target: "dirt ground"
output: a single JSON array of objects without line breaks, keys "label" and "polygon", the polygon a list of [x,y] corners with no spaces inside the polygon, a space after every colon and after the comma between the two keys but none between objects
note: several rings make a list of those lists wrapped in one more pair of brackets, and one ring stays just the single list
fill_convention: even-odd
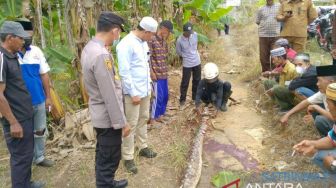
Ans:
[{"label": "dirt ground", "polygon": [[[260,100],[258,83],[256,82],[258,70],[258,52],[256,27],[251,26],[242,28],[237,27],[232,29],[230,35],[218,38],[203,52],[204,62],[214,62],[218,64],[220,69],[220,78],[231,82],[233,86],[233,98],[241,102],[241,105],[231,106],[227,112],[219,114],[217,118],[212,121],[213,126],[207,131],[204,143],[203,154],[203,164],[202,175],[198,187],[203,188],[213,187],[210,180],[214,175],[223,170],[244,172],[267,171],[273,171],[280,167],[284,170],[310,171],[315,172],[316,168],[310,164],[309,159],[301,157],[290,157],[292,145],[307,136],[317,137],[313,127],[302,125],[299,115],[293,119],[288,128],[284,129],[277,125],[277,117],[273,111],[265,107],[264,111],[259,111],[256,107],[256,101]],[[166,125],[160,125],[149,132],[149,145],[158,152],[158,157],[153,159],[135,158],[140,172],[136,175],[128,175],[121,162],[117,175],[117,179],[128,178],[130,188],[175,188],[179,187],[192,139],[197,129],[197,123],[189,118],[194,115],[190,107],[183,111],[178,110],[178,99],[181,70],[171,70],[169,83],[170,87],[170,100],[168,113],[172,116]],[[49,183],[47,187],[58,188],[65,187],[78,188],[95,187],[94,170],[94,149],[78,149],[73,151],[64,158],[58,161],[54,167],[49,169],[33,166],[33,179],[42,179]],[[10,187],[9,158],[2,134],[0,134],[0,187]],[[53,152],[48,148],[48,156],[54,156]],[[305,130],[303,134],[297,134],[300,130]],[[235,74],[227,74],[228,71]]]}]

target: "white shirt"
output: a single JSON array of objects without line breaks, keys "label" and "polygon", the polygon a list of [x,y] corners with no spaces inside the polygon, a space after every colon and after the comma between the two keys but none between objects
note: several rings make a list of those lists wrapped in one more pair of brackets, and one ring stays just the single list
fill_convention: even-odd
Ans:
[{"label": "white shirt", "polygon": [[329,111],[328,105],[327,103],[327,99],[326,95],[320,92],[317,92],[317,93],[307,99],[309,103],[314,104],[321,104],[323,103],[326,110]]},{"label": "white shirt", "polygon": [[149,96],[151,92],[151,83],[149,63],[150,57],[150,53],[149,48],[147,42],[143,41],[131,32],[131,33],[124,37],[117,46],[116,50],[117,52],[118,63],[119,69],[119,73],[122,81],[123,89],[124,94],[129,95],[132,97],[137,96],[143,98]]},{"label": "white shirt", "polygon": [[23,59],[20,55],[19,57],[19,61],[21,65],[39,65],[39,72],[40,74],[44,74],[50,71],[50,68],[42,51],[39,47],[31,45],[30,47],[31,49],[25,52]]}]

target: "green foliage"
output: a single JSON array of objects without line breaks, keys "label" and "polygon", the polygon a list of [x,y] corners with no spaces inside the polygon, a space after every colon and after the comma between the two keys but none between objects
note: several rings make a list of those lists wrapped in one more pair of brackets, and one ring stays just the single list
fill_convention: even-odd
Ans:
[{"label": "green foliage", "polygon": [[[214,186],[217,187],[223,187],[223,186],[228,184],[240,178],[237,174],[232,173],[234,172],[229,172],[223,171],[219,173],[213,177],[211,181]],[[241,185],[241,182],[240,183]]]},{"label": "green foliage", "polygon": [[22,16],[21,10],[22,8],[22,1],[20,0],[6,0],[4,1],[0,1],[0,26],[6,20],[14,20],[17,18]]}]

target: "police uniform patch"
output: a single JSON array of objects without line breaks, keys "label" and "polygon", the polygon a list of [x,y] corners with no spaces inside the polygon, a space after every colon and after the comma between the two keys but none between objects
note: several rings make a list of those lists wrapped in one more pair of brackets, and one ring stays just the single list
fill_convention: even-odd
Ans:
[{"label": "police uniform patch", "polygon": [[112,61],[108,59],[106,59],[105,62],[106,67],[108,70],[112,70],[113,66]]}]

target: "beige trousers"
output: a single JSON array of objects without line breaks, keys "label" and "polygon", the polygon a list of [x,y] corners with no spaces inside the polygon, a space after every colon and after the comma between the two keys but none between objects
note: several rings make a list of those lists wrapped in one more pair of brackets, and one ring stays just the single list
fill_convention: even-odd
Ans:
[{"label": "beige trousers", "polygon": [[133,106],[131,97],[127,95],[126,97],[125,95],[125,112],[126,118],[129,124],[130,124],[131,130],[130,135],[124,138],[123,137],[122,150],[122,158],[125,160],[133,160],[134,158],[134,150],[135,140],[140,150],[147,147],[147,123],[149,119],[150,101],[150,96],[148,96],[144,98],[142,98],[141,103],[138,105],[134,105]]}]

